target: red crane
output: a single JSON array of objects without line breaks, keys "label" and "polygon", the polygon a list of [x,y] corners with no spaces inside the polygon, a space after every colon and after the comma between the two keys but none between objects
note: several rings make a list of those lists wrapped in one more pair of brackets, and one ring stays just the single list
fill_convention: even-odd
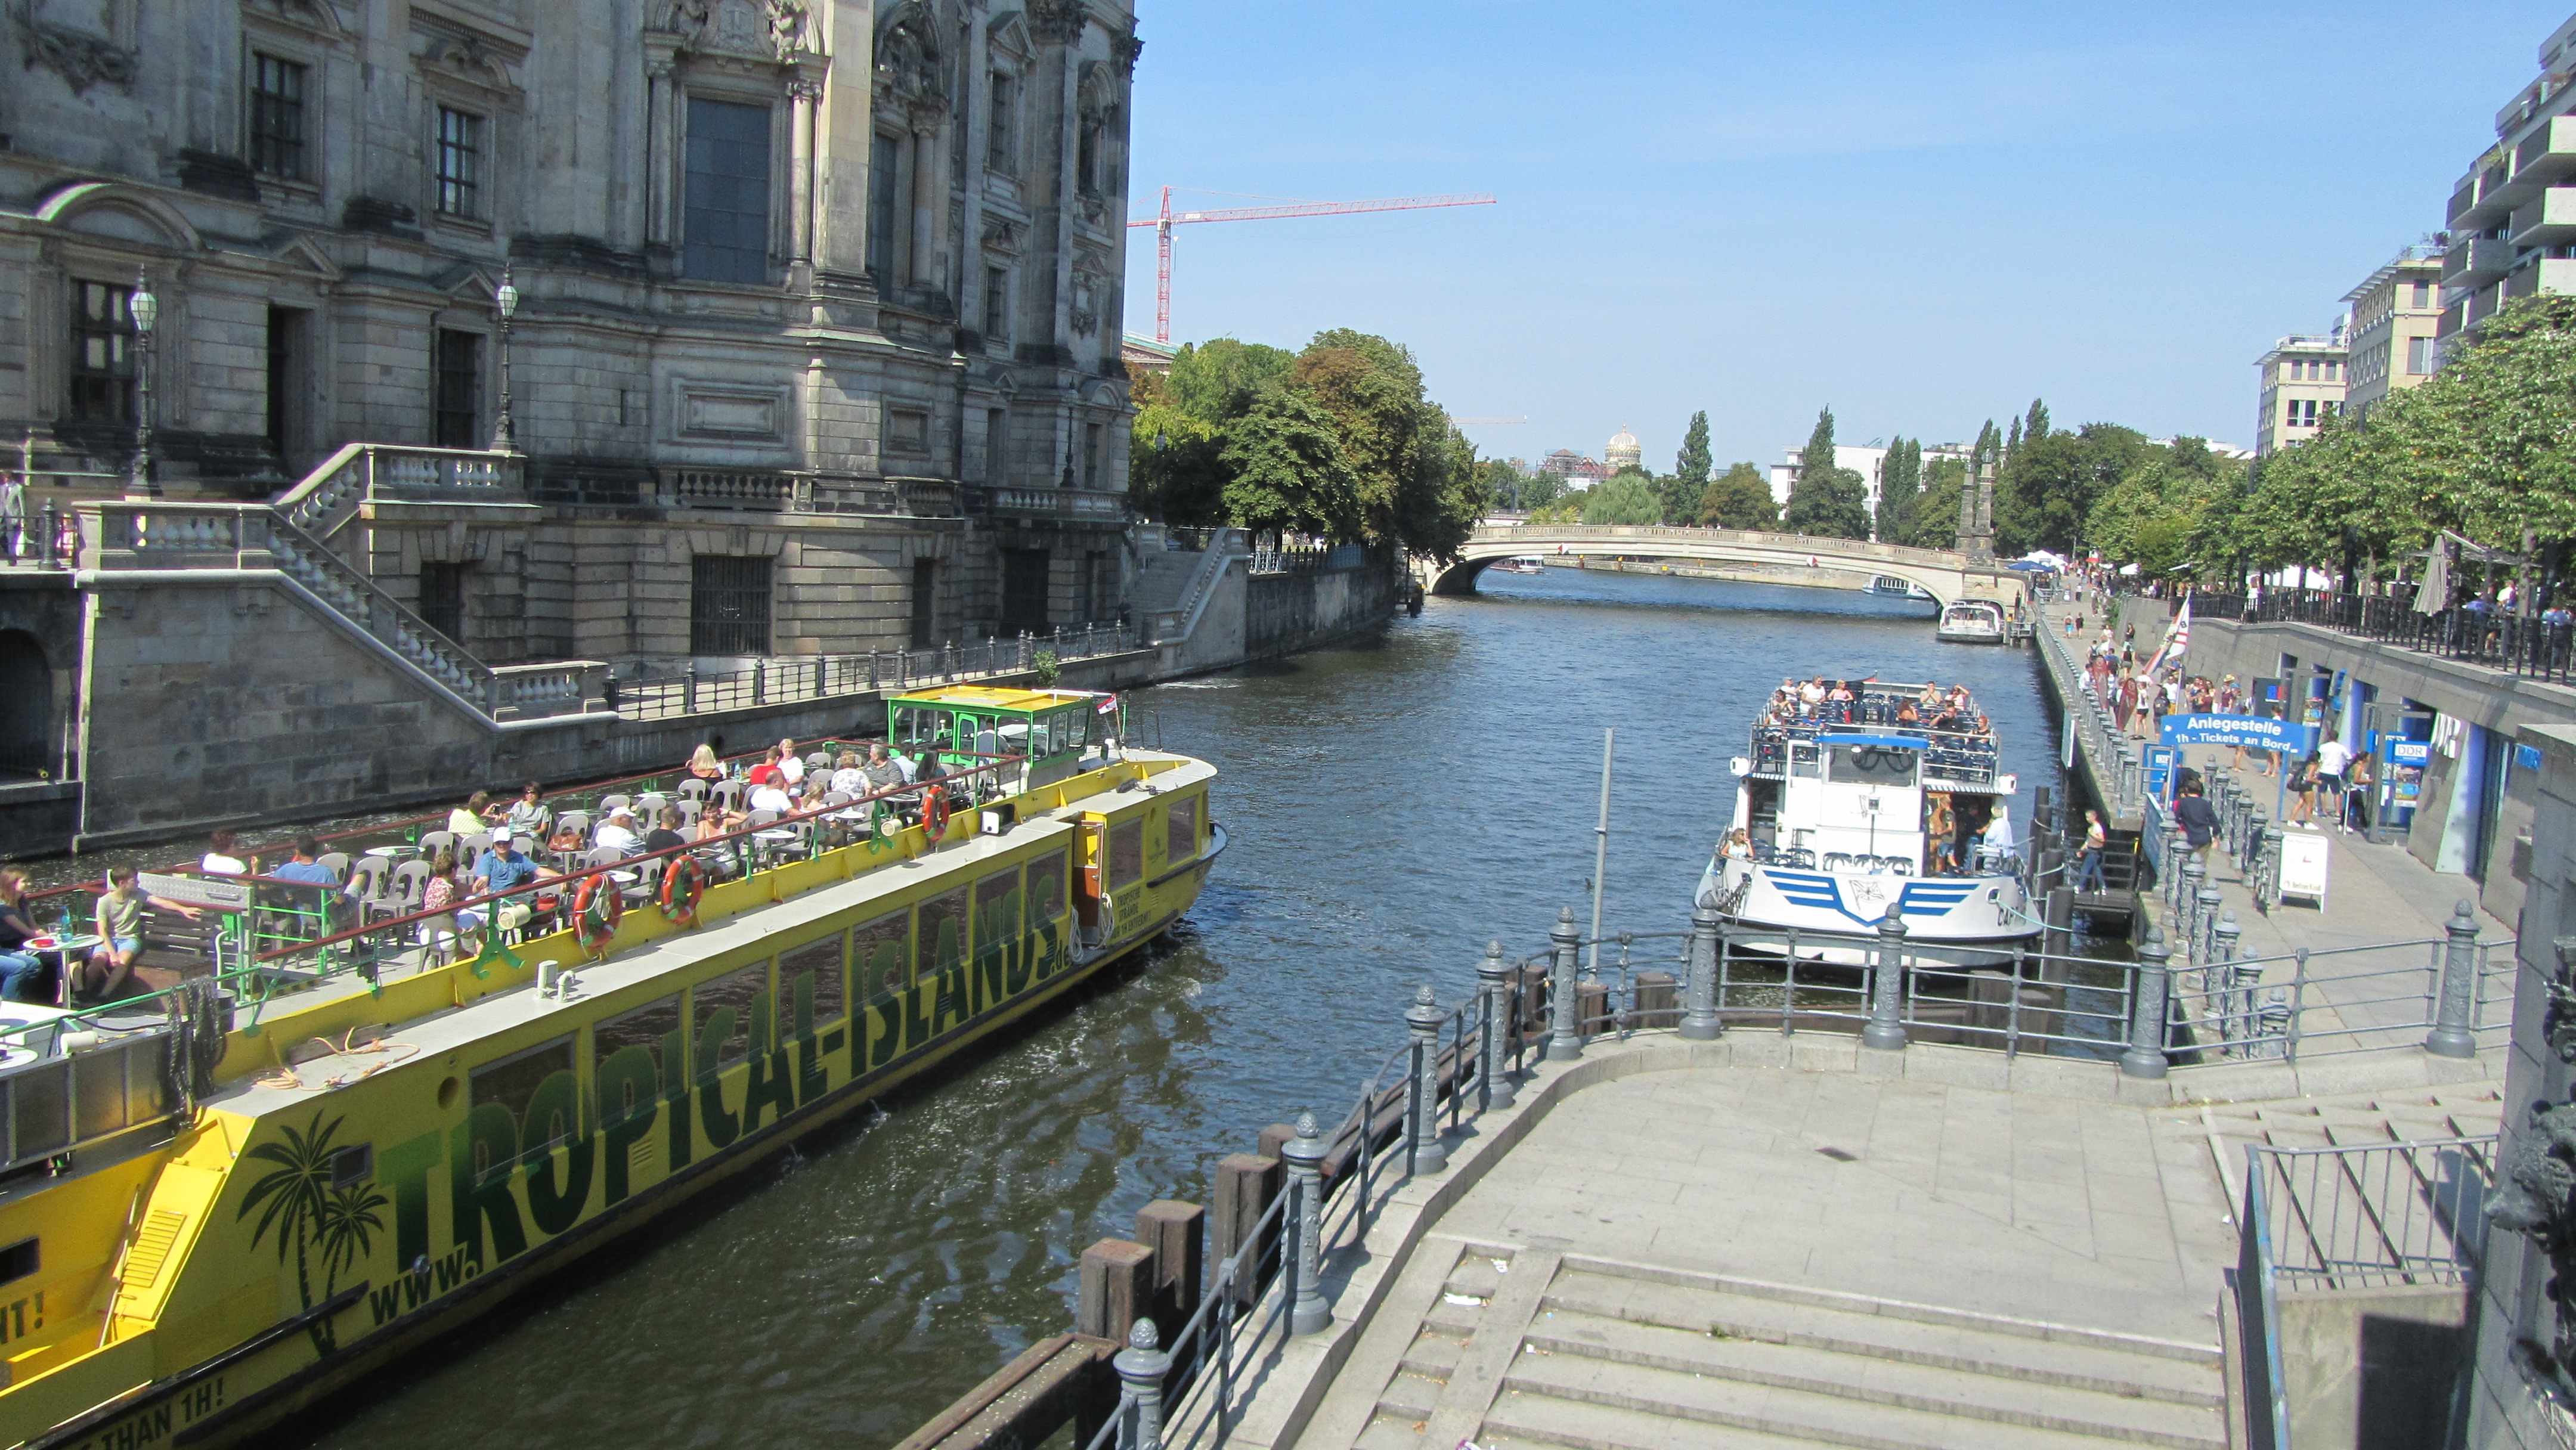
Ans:
[{"label": "red crane", "polygon": [[1158,235],[1156,343],[1169,343],[1172,229],[1175,225],[1208,222],[1260,220],[1355,213],[1495,204],[1498,198],[1483,193],[1338,202],[1304,202],[1256,207],[1174,213],[1171,206],[1172,187],[1161,188],[1161,209],[1157,216],[1128,221],[1129,228],[1152,227]]}]

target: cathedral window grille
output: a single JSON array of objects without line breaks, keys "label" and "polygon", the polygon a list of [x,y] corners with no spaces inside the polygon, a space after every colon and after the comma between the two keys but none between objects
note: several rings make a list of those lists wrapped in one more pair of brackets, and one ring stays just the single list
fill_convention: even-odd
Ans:
[{"label": "cathedral window grille", "polygon": [[262,54],[255,54],[251,102],[252,164],[257,171],[284,179],[299,180],[305,176],[305,100],[306,66]]},{"label": "cathedral window grille", "polygon": [[770,108],[694,97],[689,100],[685,176],[683,274],[694,280],[755,284],[768,281],[771,171]]},{"label": "cathedral window grille", "polygon": [[74,281],[70,339],[69,414],[74,421],[129,422],[134,418],[134,327],[130,307],[132,287],[107,283]]}]

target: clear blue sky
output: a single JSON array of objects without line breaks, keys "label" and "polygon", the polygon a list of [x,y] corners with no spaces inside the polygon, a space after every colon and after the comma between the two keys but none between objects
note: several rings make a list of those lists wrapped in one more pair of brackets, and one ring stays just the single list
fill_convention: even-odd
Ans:
[{"label": "clear blue sky", "polygon": [[[1667,472],[1691,411],[1709,411],[1717,459],[1774,460],[1831,403],[1847,444],[1893,434],[1952,440],[2044,396],[2060,427],[2098,419],[2252,445],[2253,361],[2279,334],[2328,328],[2344,293],[2403,244],[2440,225],[2451,184],[2492,137],[2493,112],[2536,74],[2534,51],[2571,2],[2012,4],[1538,4],[1507,0],[1140,0],[1130,214],[1150,214],[1162,184],[1308,200],[1492,191],[1500,206],[1176,228],[1174,341],[1228,335],[1295,348],[1327,326],[1377,331],[1414,349],[1435,398],[1460,417],[1528,415],[1528,425],[1469,429],[1486,454],[1531,456],[1562,445],[1594,455],[1623,422]],[[1152,333],[1154,247],[1144,229],[1130,233],[1126,328]],[[1257,204],[1193,194],[1199,207]]]}]

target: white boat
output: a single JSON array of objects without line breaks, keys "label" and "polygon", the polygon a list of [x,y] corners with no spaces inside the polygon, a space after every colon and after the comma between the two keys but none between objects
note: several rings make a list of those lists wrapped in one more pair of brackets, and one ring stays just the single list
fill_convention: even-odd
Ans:
[{"label": "white boat", "polygon": [[1922,586],[1893,576],[1878,576],[1873,579],[1868,592],[1885,597],[1900,597],[1928,601],[1932,596]]},{"label": "white boat", "polygon": [[[1738,785],[1729,829],[1698,885],[1698,900],[1735,928],[1873,935],[1892,910],[1903,921],[1908,956],[1973,965],[1999,960],[2042,927],[2033,917],[2011,839],[2008,803],[2017,779],[2002,770],[1992,734],[1897,723],[1898,709],[1922,688],[1856,682],[1851,706],[1817,708],[1850,717],[1757,724],[1750,754],[1731,762]],[[1798,956],[1847,965],[1862,965],[1869,948],[1847,942],[1797,945]],[[1785,937],[1756,938],[1743,944],[1756,951],[1786,951]]]},{"label": "white boat", "polygon": [[1491,567],[1501,572],[1515,574],[1542,574],[1546,567],[1543,557],[1535,555],[1523,555],[1506,558]]},{"label": "white boat", "polygon": [[1952,602],[1943,609],[1936,628],[1936,639],[1948,642],[2000,644],[2007,641],[2006,618],[2003,605],[1996,601],[1984,599],[1962,599]]}]

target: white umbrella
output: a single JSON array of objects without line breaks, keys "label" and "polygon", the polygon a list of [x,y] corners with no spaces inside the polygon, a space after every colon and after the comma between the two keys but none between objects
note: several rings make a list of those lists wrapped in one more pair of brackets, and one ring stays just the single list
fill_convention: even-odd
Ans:
[{"label": "white umbrella", "polygon": [[2425,615],[2438,614],[2448,607],[2450,576],[2448,548],[2444,541],[2437,540],[2431,555],[2428,567],[2413,604],[2414,612]]}]

